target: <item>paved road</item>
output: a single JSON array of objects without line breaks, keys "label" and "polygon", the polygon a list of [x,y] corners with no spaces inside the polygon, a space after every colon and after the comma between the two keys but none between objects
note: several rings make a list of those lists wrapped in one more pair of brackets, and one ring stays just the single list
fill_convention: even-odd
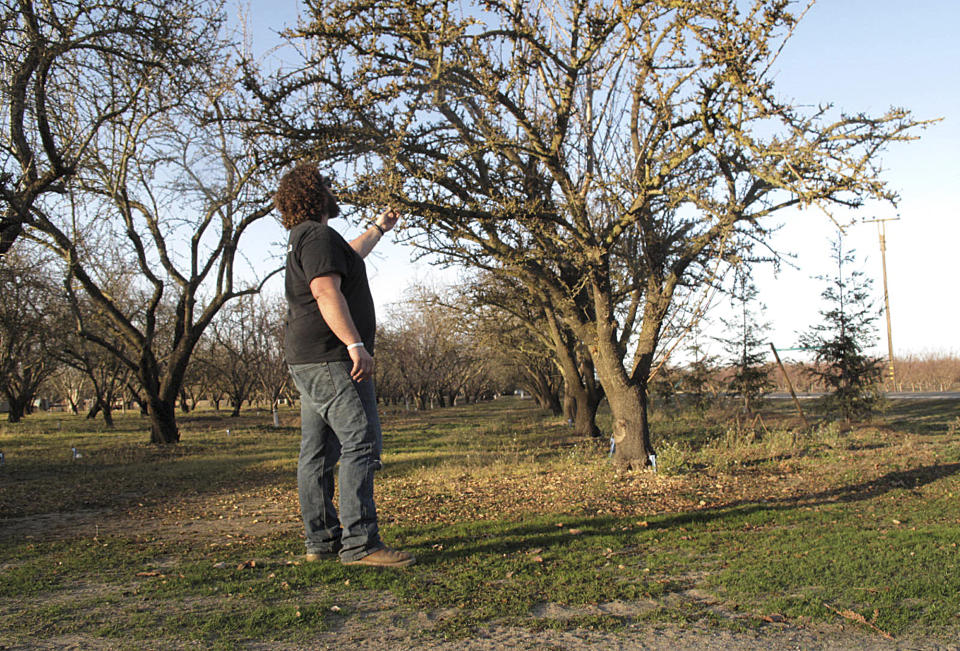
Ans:
[{"label": "paved road", "polygon": [[[886,392],[884,397],[894,400],[960,400],[960,391],[938,392],[926,391],[928,392]],[[797,395],[797,398],[805,400],[825,397],[826,393],[801,393]],[[790,393],[772,393],[766,395],[767,398],[774,399],[790,399]]]}]

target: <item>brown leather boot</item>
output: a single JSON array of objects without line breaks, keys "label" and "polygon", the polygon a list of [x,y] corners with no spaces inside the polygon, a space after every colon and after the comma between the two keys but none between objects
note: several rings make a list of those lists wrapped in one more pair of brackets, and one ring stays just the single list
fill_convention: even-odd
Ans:
[{"label": "brown leather boot", "polygon": [[416,559],[412,554],[384,547],[375,551],[368,555],[352,561],[343,561],[343,565],[358,565],[380,567],[404,567],[415,563]]}]

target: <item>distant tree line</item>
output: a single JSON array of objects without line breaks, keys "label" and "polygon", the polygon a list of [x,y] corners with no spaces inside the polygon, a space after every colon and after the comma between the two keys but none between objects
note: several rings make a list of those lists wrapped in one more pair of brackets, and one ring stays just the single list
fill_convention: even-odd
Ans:
[{"label": "distant tree line", "polygon": [[[7,418],[14,423],[29,413],[37,401],[58,403],[75,414],[84,410],[89,418],[100,416],[111,426],[114,409],[131,407],[149,416],[149,398],[130,363],[115,352],[128,344],[104,325],[104,317],[75,299],[57,278],[63,278],[63,270],[53,260],[39,265],[40,255],[23,258],[24,247],[6,255],[0,265],[0,279],[8,289],[0,299],[0,394],[8,406]],[[229,303],[215,315],[192,351],[174,403],[183,413],[194,409],[202,399],[215,409],[228,408],[234,416],[251,401],[271,406],[288,397],[288,374],[281,347],[286,305],[281,299],[248,294]],[[177,327],[175,305],[161,303],[155,327],[163,341],[172,342],[171,331]],[[136,292],[118,282],[111,292],[113,301],[135,301]],[[157,346],[156,351],[162,364],[166,364],[174,352]],[[98,334],[96,342],[82,335],[84,329]]]},{"label": "distant tree line", "polygon": [[[535,316],[524,315],[523,306],[499,307],[492,305],[490,283],[475,281],[440,289],[414,287],[382,316],[377,336],[375,377],[380,401],[413,411],[470,403],[523,390],[543,408],[574,422],[575,417],[559,365]],[[5,256],[0,271],[6,291],[0,297],[0,393],[8,405],[8,420],[16,421],[28,414],[38,401],[111,423],[116,408],[133,408],[148,414],[148,403],[129,366],[106,349],[78,334],[82,326],[106,334],[96,312],[72,301],[57,274],[63,275],[55,259],[39,250],[28,256],[22,248]],[[213,319],[193,351],[176,403],[183,414],[204,405],[234,416],[251,403],[268,408],[295,401],[283,355],[285,302],[281,296],[246,295],[228,303]],[[744,275],[737,274],[727,294],[735,316],[722,320],[721,334],[703,322],[687,333],[687,363],[661,365],[651,386],[651,399],[656,406],[687,405],[702,407],[736,399],[747,412],[756,408],[767,391],[787,391],[786,379],[766,353],[765,324],[753,315],[762,307]],[[872,319],[864,278],[850,270],[842,289],[860,287],[859,294],[848,294],[840,317],[837,276],[827,278],[831,287],[825,311],[832,319],[810,331],[825,340],[840,339],[841,345],[826,351],[869,345],[871,333],[849,328],[853,317]],[[948,390],[960,387],[960,359],[947,353],[896,360],[899,376],[908,389]],[[831,362],[807,353],[812,362],[787,362],[786,369],[798,391],[843,394],[830,382]],[[864,357],[868,373],[858,375],[868,397],[881,388],[877,360]],[[711,330],[726,355],[707,355],[704,330]],[[161,333],[173,327],[175,311],[169,306],[157,312],[166,317],[156,326]],[[125,287],[118,282],[112,291],[118,301]],[[838,254],[839,268],[853,260]]]}]

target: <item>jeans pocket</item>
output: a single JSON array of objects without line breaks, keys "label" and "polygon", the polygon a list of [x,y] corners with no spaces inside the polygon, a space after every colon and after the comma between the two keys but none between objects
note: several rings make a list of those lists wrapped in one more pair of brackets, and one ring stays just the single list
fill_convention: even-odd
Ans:
[{"label": "jeans pocket", "polygon": [[289,369],[295,385],[301,394],[301,398],[315,405],[321,405],[329,401],[335,394],[335,382],[330,367],[330,363],[322,362],[290,365]]}]

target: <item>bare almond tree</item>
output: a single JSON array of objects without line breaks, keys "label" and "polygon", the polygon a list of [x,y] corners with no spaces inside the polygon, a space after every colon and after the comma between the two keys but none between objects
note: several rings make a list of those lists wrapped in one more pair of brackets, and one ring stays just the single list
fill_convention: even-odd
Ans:
[{"label": "bare almond tree", "polygon": [[284,393],[291,385],[289,370],[285,360],[284,339],[287,306],[284,296],[270,296],[260,293],[256,315],[257,329],[259,336],[258,366],[257,371],[258,391],[266,400],[274,411],[277,407]]},{"label": "bare almond tree", "polygon": [[[92,392],[92,402],[86,418],[93,418],[101,413],[108,428],[113,426],[113,406],[122,396],[131,372],[129,367],[115,354],[80,334],[85,329],[97,332],[99,337],[109,340],[112,348],[124,351],[125,343],[113,333],[109,323],[103,319],[98,309],[88,300],[71,296],[72,300],[59,302],[70,304],[61,320],[66,331],[56,338],[52,353],[62,365],[82,373]],[[117,281],[104,288],[119,302],[127,298],[120,275]],[[50,309],[49,302],[46,309]]]},{"label": "bare almond tree", "polygon": [[895,200],[879,176],[878,155],[889,142],[909,139],[920,124],[901,108],[874,117],[791,104],[776,94],[770,70],[797,21],[787,0],[598,3],[581,0],[543,0],[527,3],[487,2],[480,9],[445,0],[427,3],[344,0],[311,5],[311,19],[295,35],[309,43],[302,74],[283,77],[262,94],[266,114],[286,134],[325,158],[358,161],[351,184],[340,193],[357,202],[389,202],[403,207],[419,245],[457,263],[509,270],[532,293],[543,295],[589,351],[612,411],[617,465],[645,466],[652,451],[647,413],[647,387],[665,322],[678,290],[711,282],[723,262],[768,234],[765,217],[795,206],[858,206],[865,199]]},{"label": "bare almond tree", "polygon": [[390,385],[389,377],[395,377],[394,384],[399,384],[402,395],[418,409],[425,409],[431,405],[445,407],[446,398],[456,384],[456,377],[470,351],[460,349],[453,333],[447,327],[441,315],[436,310],[426,310],[410,301],[396,306],[381,328],[382,336],[377,344],[377,364],[382,367],[381,377],[386,376],[385,388]]},{"label": "bare almond tree", "polygon": [[35,252],[9,252],[0,259],[0,372],[0,392],[9,403],[8,422],[19,422],[31,409],[39,388],[59,367],[53,353],[57,330],[62,327],[58,312],[47,310],[45,304],[52,291],[49,266],[41,264]]},{"label": "bare almond tree", "polygon": [[111,124],[139,113],[144,92],[162,78],[185,78],[193,76],[190,72],[217,31],[219,23],[214,5],[196,0],[107,0],[103,2],[4,0],[0,4],[0,25],[4,34],[0,42],[0,117],[3,126],[0,162],[0,254],[6,253],[26,226],[37,222],[33,209],[38,198],[50,193],[63,193],[66,184],[84,164],[92,145]]},{"label": "bare almond tree", "polygon": [[404,301],[394,304],[378,328],[376,351],[377,392],[380,398],[390,401],[402,401],[419,409],[425,409],[431,404],[440,407],[451,406],[460,399],[471,400],[493,391],[493,376],[491,372],[496,356],[478,339],[472,321],[464,318],[464,310],[452,304],[444,292],[419,286],[410,289]]},{"label": "bare almond tree", "polygon": [[67,366],[63,366],[55,371],[49,380],[49,384],[54,390],[59,398],[66,401],[66,405],[74,415],[79,413],[80,405],[88,385],[88,378],[83,371]]},{"label": "bare almond tree", "polygon": [[600,436],[595,417],[604,393],[595,376],[593,361],[589,351],[568,327],[547,296],[525,286],[513,275],[487,270],[479,274],[461,289],[472,310],[471,317],[479,322],[479,327],[495,338],[499,336],[517,356],[526,375],[542,390],[554,390],[548,378],[558,375],[562,378],[562,397],[565,414],[577,433],[592,437]]},{"label": "bare almond tree", "polygon": [[215,382],[230,401],[232,409],[231,416],[239,416],[243,403],[253,397],[259,384],[262,353],[269,333],[265,328],[259,308],[259,299],[255,296],[245,296],[232,302],[219,312],[209,327],[210,346],[204,360],[218,378]]},{"label": "bare almond tree", "polygon": [[[18,29],[6,44],[4,70],[15,69],[25,54],[37,52],[47,67],[27,68],[7,87],[11,93],[27,83],[30,92],[12,93],[8,113],[13,130],[6,162],[20,165],[23,178],[16,187],[29,185],[41,160],[57,171],[66,196],[37,191],[29,202],[4,190],[17,230],[55,252],[66,265],[72,296],[84,296],[101,312],[105,326],[81,327],[80,334],[117,357],[136,379],[151,421],[151,442],[174,443],[180,439],[174,410],[190,357],[204,329],[229,299],[259,290],[257,281],[234,285],[240,239],[251,225],[270,211],[271,199],[264,183],[267,160],[243,126],[248,112],[231,55],[234,46],[222,30],[224,19],[219,3],[198,0],[155,3],[114,1],[105,3],[48,2],[35,9],[30,1],[8,8],[10,24]],[[106,289],[113,280],[100,264],[107,252],[130,262],[129,290],[139,297],[131,306]]]}]

